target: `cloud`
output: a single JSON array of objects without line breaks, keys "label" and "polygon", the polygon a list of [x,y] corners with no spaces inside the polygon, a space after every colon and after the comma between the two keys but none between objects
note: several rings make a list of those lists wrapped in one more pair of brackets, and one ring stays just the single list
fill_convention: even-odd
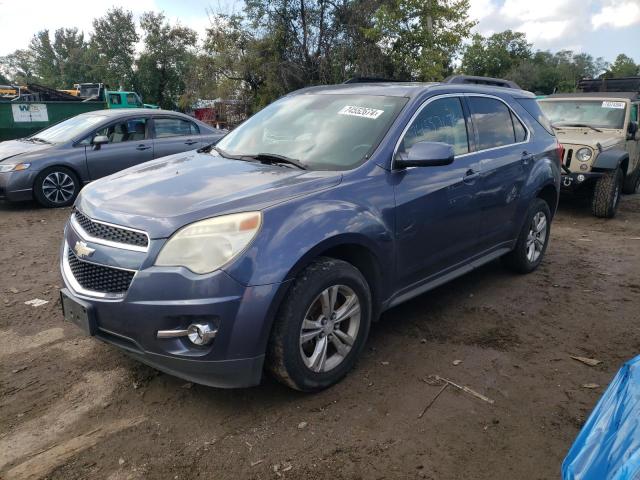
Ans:
[{"label": "cloud", "polygon": [[[34,0],[29,4],[28,15],[18,14],[12,13],[8,3],[0,2],[2,13],[0,17],[0,56],[9,54],[18,49],[27,48],[34,34],[43,29],[48,29],[52,32],[58,28],[67,28],[76,27],[80,30],[85,32],[85,39],[92,30],[92,21],[94,17],[99,17],[112,7],[121,7],[127,10],[131,10],[136,16],[136,20],[144,11],[159,10],[154,0],[137,0],[133,2],[122,0],[93,0],[90,4],[90,10],[93,14],[87,14],[87,9],[79,7],[63,8],[50,1]],[[19,9],[14,12],[19,13]]]},{"label": "cloud", "polygon": [[630,26],[640,22],[640,3],[634,2],[627,2],[614,5],[609,5],[603,6],[599,12],[593,15],[591,22],[594,30],[607,26],[614,28],[622,28]]},{"label": "cloud", "polygon": [[567,20],[553,20],[551,21],[532,21],[526,22],[517,27],[516,30],[525,33],[528,41],[536,44],[543,43],[547,43],[561,38],[565,35],[571,24],[571,22]]}]

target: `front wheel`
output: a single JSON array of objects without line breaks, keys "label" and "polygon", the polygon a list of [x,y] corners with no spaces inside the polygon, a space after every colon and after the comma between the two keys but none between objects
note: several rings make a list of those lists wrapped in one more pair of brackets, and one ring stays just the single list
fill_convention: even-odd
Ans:
[{"label": "front wheel", "polygon": [[321,257],[304,270],[295,280],[278,313],[269,342],[267,357],[267,368],[279,381],[295,389],[303,391],[319,391],[336,383],[352,369],[366,341],[371,321],[372,302],[369,286],[360,271],[345,261]]},{"label": "front wheel", "polygon": [[63,167],[51,167],[46,169],[37,176],[34,185],[34,194],[35,198],[40,205],[48,208],[63,207],[72,205],[80,190],[80,183],[74,172],[67,168]]},{"label": "front wheel", "polygon": [[515,248],[509,253],[502,257],[504,264],[510,269],[519,273],[529,273],[536,269],[541,263],[549,241],[551,216],[548,204],[540,198],[536,198],[529,208],[525,222],[517,240]]},{"label": "front wheel", "polygon": [[619,202],[623,183],[623,174],[620,168],[614,171],[606,174],[599,178],[595,185],[592,201],[592,212],[594,216],[602,218],[612,218],[615,216]]}]

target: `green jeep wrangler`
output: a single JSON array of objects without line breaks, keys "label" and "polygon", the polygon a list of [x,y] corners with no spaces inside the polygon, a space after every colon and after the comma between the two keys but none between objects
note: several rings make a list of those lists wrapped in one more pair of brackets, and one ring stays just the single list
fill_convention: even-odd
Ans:
[{"label": "green jeep wrangler", "polygon": [[554,94],[538,100],[542,110],[550,120],[559,142],[564,147],[563,162],[562,191],[585,192],[591,195],[592,214],[598,217],[609,218],[615,216],[621,193],[632,194],[638,192],[640,185],[640,134],[638,130],[640,97],[639,93],[613,92],[608,91],[565,94]]}]

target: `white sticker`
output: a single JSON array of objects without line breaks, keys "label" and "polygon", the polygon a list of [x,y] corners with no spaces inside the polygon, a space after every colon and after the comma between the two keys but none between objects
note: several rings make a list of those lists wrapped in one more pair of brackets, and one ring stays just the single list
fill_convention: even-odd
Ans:
[{"label": "white sticker", "polygon": [[377,109],[355,106],[349,106],[347,105],[340,110],[337,114],[344,115],[354,116],[372,119],[376,119],[385,112]]},{"label": "white sticker", "polygon": [[26,104],[12,104],[12,109],[14,122],[47,122],[49,121],[48,117],[47,106],[46,104]]},{"label": "white sticker", "polygon": [[625,109],[625,102],[607,101],[603,101],[602,104],[602,108]]}]

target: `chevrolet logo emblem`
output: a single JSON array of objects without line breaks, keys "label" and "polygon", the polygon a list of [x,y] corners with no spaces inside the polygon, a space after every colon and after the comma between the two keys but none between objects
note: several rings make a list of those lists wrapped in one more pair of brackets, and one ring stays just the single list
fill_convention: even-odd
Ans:
[{"label": "chevrolet logo emblem", "polygon": [[95,251],[95,249],[88,247],[88,246],[85,242],[81,241],[77,241],[74,247],[75,254],[80,258],[86,257],[90,257]]}]

